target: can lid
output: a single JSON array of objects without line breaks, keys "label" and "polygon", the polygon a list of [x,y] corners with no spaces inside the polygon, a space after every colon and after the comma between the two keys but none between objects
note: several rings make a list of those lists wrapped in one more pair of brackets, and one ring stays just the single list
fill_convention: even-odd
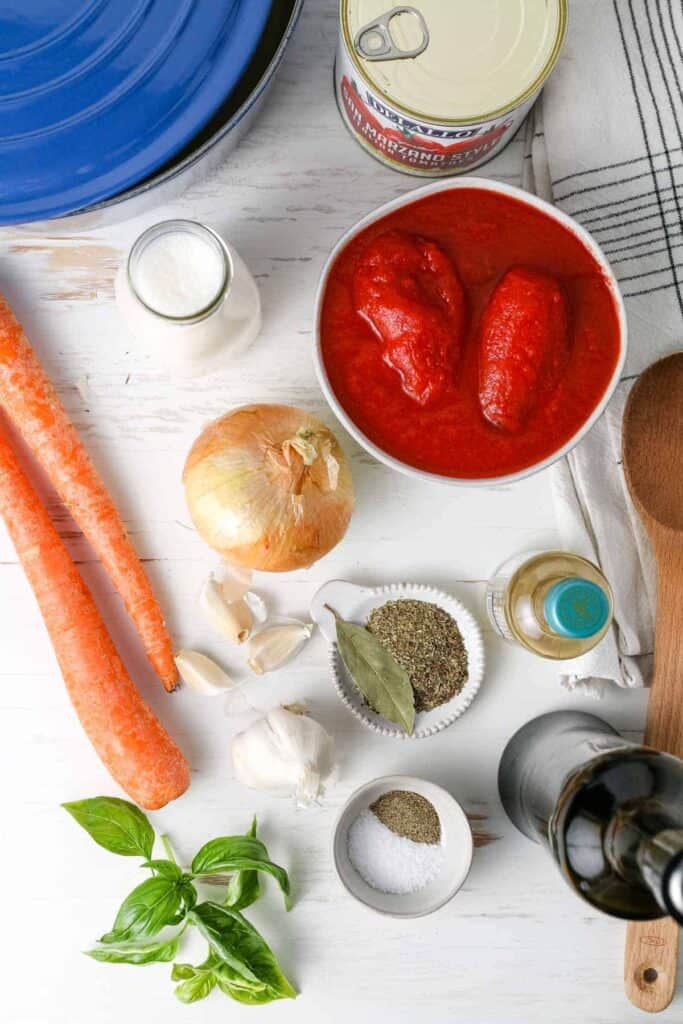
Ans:
[{"label": "can lid", "polygon": [[369,83],[390,101],[414,117],[439,122],[470,122],[497,116],[516,106],[539,87],[555,61],[564,34],[566,0],[418,0],[406,5],[393,6],[390,0],[343,0],[342,24],[347,46]]},{"label": "can lid", "polygon": [[554,584],[545,596],[543,611],[547,622],[552,629],[561,636],[573,639],[581,639],[591,637],[603,630],[610,618],[610,601],[602,587],[592,581],[578,577],[569,577]]}]

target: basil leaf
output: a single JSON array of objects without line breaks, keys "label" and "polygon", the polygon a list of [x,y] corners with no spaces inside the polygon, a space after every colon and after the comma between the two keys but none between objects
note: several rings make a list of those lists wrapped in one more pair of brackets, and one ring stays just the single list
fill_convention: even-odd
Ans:
[{"label": "basil leaf", "polygon": [[245,988],[233,985],[230,981],[224,979],[220,972],[215,975],[217,985],[222,992],[234,1000],[243,1004],[250,1005],[264,1005],[279,999],[282,997],[269,988],[265,987],[258,989]]},{"label": "basil leaf", "polygon": [[255,903],[261,897],[261,886],[258,872],[254,870],[241,870],[232,875],[223,904],[234,910],[241,911]]},{"label": "basil leaf", "polygon": [[200,965],[196,967],[189,964],[174,964],[171,975],[172,981],[184,982],[175,989],[176,997],[185,1003],[195,1002],[208,996],[216,984],[216,980],[214,972],[214,960],[217,965],[219,960],[211,955]]},{"label": "basil leaf", "polygon": [[179,889],[182,905],[185,911],[183,916],[195,906],[197,901],[197,893],[190,876],[184,875],[180,884]]},{"label": "basil leaf", "polygon": [[[267,873],[276,879],[282,891],[287,909],[291,907],[290,885],[287,873],[284,869],[269,860],[265,845],[257,838],[248,835],[217,838],[205,844],[193,859],[191,869],[194,876],[207,875],[230,871],[254,871]],[[253,882],[250,882],[250,895],[253,896]]]},{"label": "basil leaf", "polygon": [[189,964],[175,963],[172,968],[171,979],[173,981],[187,980],[193,978],[196,974],[196,968]]},{"label": "basil leaf", "polygon": [[253,983],[246,980],[226,964],[222,964],[214,969],[217,984],[221,991],[234,1000],[247,1005],[263,1005],[278,999],[283,998],[267,985],[263,983]]},{"label": "basil leaf", "polygon": [[[241,870],[233,873],[228,886],[226,897],[223,903],[235,910],[244,910],[259,899],[261,895],[261,886],[258,872],[253,870]],[[257,828],[257,820],[254,815],[251,826],[246,835],[251,838],[256,838]]]},{"label": "basil leaf", "polygon": [[205,997],[216,985],[225,994],[238,1002],[249,1005],[262,1005],[282,997],[274,993],[264,982],[252,982],[247,980],[231,968],[214,953],[210,953],[206,960],[197,967],[187,964],[174,964],[172,971],[172,980],[186,983],[176,988],[176,995],[184,1002],[193,1002]]},{"label": "basil leaf", "polygon": [[407,673],[366,628],[336,617],[337,644],[341,657],[357,688],[374,711],[399,726],[408,734],[413,733],[415,715],[414,692]]},{"label": "basil leaf", "polygon": [[183,902],[183,887],[177,883],[158,877],[153,877],[140,884],[126,897],[117,914],[112,931],[103,936],[99,941],[106,944],[117,943],[154,936],[166,925],[179,923],[179,911]]},{"label": "basil leaf", "polygon": [[63,808],[85,829],[98,844],[111,852],[125,856],[141,856],[148,860],[151,856],[155,838],[154,832],[146,816],[133,803],[117,798],[98,797],[90,799],[62,804]]},{"label": "basil leaf", "polygon": [[144,862],[143,867],[152,870],[155,875],[166,879],[170,881],[175,881],[180,880],[183,876],[182,869],[171,861],[163,858],[158,860],[149,860]]},{"label": "basil leaf", "polygon": [[181,935],[179,934],[169,939],[146,944],[124,943],[100,947],[87,951],[86,955],[100,962],[144,965],[157,962],[168,962],[174,959],[179,950]]},{"label": "basil leaf", "polygon": [[271,990],[272,998],[296,998],[296,992],[281,970],[276,958],[263,938],[239,912],[207,902],[197,906],[190,914],[190,918],[207,941],[212,951],[239,976],[255,985],[264,984]]},{"label": "basil leaf", "polygon": [[216,984],[216,978],[212,971],[194,973],[194,976],[176,986],[174,994],[182,1003],[189,1004],[199,1001],[207,997],[212,991]]}]

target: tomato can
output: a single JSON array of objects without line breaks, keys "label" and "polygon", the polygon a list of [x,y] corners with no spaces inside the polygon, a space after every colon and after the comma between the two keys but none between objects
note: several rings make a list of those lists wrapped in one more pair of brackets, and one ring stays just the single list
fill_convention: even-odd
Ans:
[{"label": "tomato can", "polygon": [[340,31],[335,70],[335,89],[341,116],[351,132],[369,153],[396,169],[422,176],[451,175],[469,171],[493,157],[511,140],[539,94],[558,58],[566,31],[568,0],[414,0],[413,4],[389,7],[386,0],[340,0]]}]

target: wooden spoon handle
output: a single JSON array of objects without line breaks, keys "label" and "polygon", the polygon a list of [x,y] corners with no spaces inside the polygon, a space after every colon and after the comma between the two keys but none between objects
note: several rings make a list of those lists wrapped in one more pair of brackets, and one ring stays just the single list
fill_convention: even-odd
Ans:
[{"label": "wooden spoon handle", "polygon": [[[681,582],[683,578],[683,534],[649,522],[649,527],[658,566],[658,589],[654,675],[649,700],[645,743],[683,758],[683,623],[681,613]],[[680,928],[672,918],[663,918],[655,921],[630,923],[627,930],[625,961],[625,989],[630,1001],[643,1010],[651,1012],[661,1011],[669,1005],[675,992]]]},{"label": "wooden spoon handle", "polygon": [[664,1010],[671,1002],[675,993],[679,943],[679,927],[671,917],[652,921],[630,922],[627,929],[624,974],[624,984],[626,993],[631,1002],[644,1011],[657,1012]]},{"label": "wooden spoon handle", "polygon": [[683,580],[683,533],[651,522],[648,527],[657,563],[657,600],[654,673],[649,698],[645,743],[683,759],[683,604],[681,587]]}]

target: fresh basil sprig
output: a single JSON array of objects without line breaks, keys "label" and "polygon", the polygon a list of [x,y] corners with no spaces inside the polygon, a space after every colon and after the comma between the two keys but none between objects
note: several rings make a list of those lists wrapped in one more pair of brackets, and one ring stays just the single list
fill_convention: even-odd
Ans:
[{"label": "fresh basil sprig", "polygon": [[[166,839],[162,838],[169,857],[152,859],[155,834],[146,816],[131,803],[117,798],[102,797],[62,805],[99,845],[117,854],[143,857],[142,867],[150,871],[152,876],[136,886],[121,904],[112,928],[87,955],[101,962],[143,965],[174,960],[178,954],[185,929],[194,925],[208,943],[209,955],[199,966],[174,963],[171,980],[179,982],[174,992],[179,1000],[188,1004],[204,998],[216,988],[242,1004],[259,1005],[283,998],[294,998],[297,993],[283,973],[269,945],[240,912],[261,897],[261,874],[270,874],[279,884],[288,910],[291,904],[290,882],[286,870],[270,861],[265,845],[257,837],[256,818],[246,836],[221,837],[204,844],[195,856],[189,871],[184,871],[174,860]],[[226,883],[226,891],[222,902],[199,902],[195,882]],[[176,928],[175,933],[159,935],[166,928]],[[230,879],[221,878],[229,871]]]}]

